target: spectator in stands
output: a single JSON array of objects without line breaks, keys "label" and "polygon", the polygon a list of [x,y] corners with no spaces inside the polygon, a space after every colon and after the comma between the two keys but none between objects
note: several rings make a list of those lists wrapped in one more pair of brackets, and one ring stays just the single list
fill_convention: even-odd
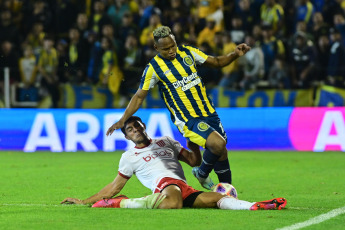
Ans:
[{"label": "spectator in stands", "polygon": [[216,25],[214,20],[212,19],[207,19],[207,23],[205,28],[200,32],[197,38],[197,46],[200,46],[201,44],[206,42],[211,47],[215,47],[214,40],[215,35],[218,30],[215,25]]},{"label": "spectator in stands", "polygon": [[269,71],[268,78],[269,87],[276,89],[289,89],[291,85],[291,81],[290,81],[288,72],[287,67],[283,59],[281,58],[276,58],[274,61],[274,63],[270,69]]},{"label": "spectator in stands", "polygon": [[31,46],[33,49],[34,54],[36,57],[36,59],[38,59],[43,47],[43,42],[45,35],[43,24],[44,23],[39,22],[35,22],[31,30],[27,36],[24,43],[27,45]]},{"label": "spectator in stands", "polygon": [[70,27],[75,23],[77,15],[78,15],[78,10],[76,1],[66,0],[59,0],[57,1],[51,1],[51,8],[54,9],[54,19],[53,17],[54,33],[55,33],[57,38],[62,39],[67,39],[68,37]]},{"label": "spectator in stands", "polygon": [[298,5],[296,7],[296,21],[304,21],[306,24],[309,32],[311,30],[312,26],[312,18],[315,10],[313,4],[309,1],[311,0],[299,0],[298,3]]},{"label": "spectator in stands", "polygon": [[91,84],[95,84],[99,82],[99,77],[102,67],[102,58],[103,52],[100,41],[98,39],[97,33],[90,31],[88,34],[88,39],[89,55],[89,59],[87,73],[87,81],[91,83]]},{"label": "spectator in stands", "polygon": [[144,46],[147,45],[152,44],[153,40],[153,31],[158,27],[162,25],[161,23],[160,16],[157,14],[152,14],[149,21],[149,25],[143,29],[141,34],[140,37],[140,44]]},{"label": "spectator in stands", "polygon": [[[225,87],[234,89],[237,88],[240,79],[240,75],[238,63],[238,60],[235,60],[229,65],[221,69],[221,78],[218,84],[221,87]],[[229,32],[217,32],[215,36],[215,47],[214,52],[215,56],[219,56],[227,54],[233,52],[236,48],[237,45],[233,42],[232,41]]]},{"label": "spectator in stands", "polygon": [[281,40],[277,39],[274,35],[273,37],[273,31],[271,26],[267,25],[262,27],[262,41],[258,43],[262,50],[264,55],[265,73],[265,80],[266,78],[270,68],[277,57],[281,57],[284,58],[285,54],[285,49],[284,45]]},{"label": "spectator in stands", "polygon": [[155,14],[160,16],[161,14],[161,10],[160,12],[159,8],[155,7],[154,2],[153,0],[142,0],[141,3],[139,13],[140,11],[139,27],[143,30],[150,25],[151,16]]},{"label": "spectator in stands", "polygon": [[109,38],[105,37],[104,36],[101,40],[101,46],[103,51],[102,60],[102,69],[99,77],[101,85],[107,86],[113,95],[117,95],[119,92],[120,86],[123,79],[123,74],[118,65],[118,58],[114,49],[112,42]]},{"label": "spectator in stands", "polygon": [[207,19],[212,19],[215,23],[215,27],[217,31],[219,31],[223,29],[223,0],[202,0],[198,1],[197,9],[198,15],[198,27],[199,27],[197,31],[200,31],[204,29],[207,25]]},{"label": "spectator in stands", "polygon": [[41,22],[43,24],[44,30],[45,31],[54,32],[54,28],[52,25],[53,19],[53,15],[51,11],[47,2],[42,0],[38,0],[33,2],[33,8],[29,10],[24,15],[24,19],[23,19],[25,26],[26,24],[28,29],[32,28],[33,24],[37,22]]},{"label": "spectator in stands", "polygon": [[59,39],[56,44],[56,48],[58,59],[57,75],[59,79],[59,83],[67,83],[69,80],[69,71],[70,65],[69,67],[68,48],[68,42],[64,39]]},{"label": "spectator in stands", "polygon": [[43,49],[41,52],[38,62],[38,70],[40,74],[41,80],[41,85],[46,88],[51,97],[52,101],[52,107],[54,108],[58,108],[58,102],[60,98],[59,85],[59,80],[57,75],[58,59],[57,53],[55,48],[54,47],[54,42],[53,38],[49,36],[45,36],[43,44]]},{"label": "spectator in stands", "polygon": [[[295,35],[300,32],[303,32],[301,33],[305,34],[307,40],[309,45],[313,45],[312,44],[314,37],[309,33],[307,29],[307,25],[305,21],[298,21],[296,25],[296,30]],[[294,38],[294,36],[291,37]]]},{"label": "spectator in stands", "polygon": [[235,13],[240,17],[241,17],[242,22],[242,26],[245,31],[252,31],[253,25],[258,22],[259,22],[260,18],[259,13],[256,9],[254,9],[253,5],[250,0],[239,0],[238,2],[237,0],[238,7],[236,7],[236,9]]},{"label": "spectator in stands", "polygon": [[[110,40],[112,41],[112,47],[113,47],[115,52],[116,52],[118,56],[122,57],[122,56],[124,52],[123,44],[120,40],[115,38],[115,33],[114,28],[112,24],[104,24],[102,28],[102,32],[101,33],[102,37],[106,37]],[[122,64],[122,58],[120,61],[120,64]]]},{"label": "spectator in stands", "polygon": [[129,100],[131,96],[130,95],[132,89],[134,93],[140,82],[141,73],[142,73],[144,64],[142,61],[142,56],[143,56],[141,48],[139,46],[139,42],[135,34],[129,34],[126,39],[125,44],[126,53],[124,59],[124,64],[123,69],[124,79],[123,84],[121,87],[121,95],[125,95]]},{"label": "spectator in stands", "polygon": [[0,13],[0,42],[7,41],[11,41],[12,43],[13,48],[16,48],[18,52],[19,50],[19,46],[21,42],[21,35],[15,25],[13,24],[12,19],[12,14],[10,10],[2,10]]},{"label": "spectator in stands", "polygon": [[314,80],[313,77],[315,62],[315,51],[313,47],[307,43],[307,39],[306,34],[302,32],[298,32],[295,36],[295,44],[290,48],[291,54],[290,53],[291,73],[294,87],[302,88],[306,88],[310,87],[310,83]]},{"label": "spectator in stands", "polygon": [[190,34],[185,30],[189,28],[185,28],[180,22],[176,22],[172,27],[172,31],[175,37],[177,44],[189,44],[189,42]]},{"label": "spectator in stands", "polygon": [[188,9],[182,0],[171,0],[170,3],[170,8],[167,8],[162,12],[163,20],[162,20],[164,25],[171,27],[176,23],[181,23],[184,25],[186,25],[187,21],[187,17],[189,14]]},{"label": "spectator in stands", "polygon": [[38,99],[38,90],[39,84],[37,81],[37,73],[36,58],[33,52],[33,50],[31,46],[28,45],[24,47],[23,56],[19,59],[19,63],[20,83],[18,84],[19,90],[19,101],[37,101]]},{"label": "spectator in stands", "polygon": [[251,47],[252,47],[250,51],[244,56],[239,59],[240,65],[242,66],[243,72],[243,78],[240,83],[240,87],[243,89],[255,89],[256,87],[256,83],[264,77],[264,55],[261,48],[255,45],[255,41],[253,36],[251,35],[246,35],[245,39],[245,43]]},{"label": "spectator in stands", "polygon": [[325,34],[320,34],[318,37],[316,51],[316,55],[315,74],[315,80],[319,81],[323,83],[326,82],[327,73],[327,69],[329,64],[330,50],[330,43],[328,34],[328,30]]},{"label": "spectator in stands", "polygon": [[67,60],[66,60],[68,64],[68,68],[65,69],[66,76],[68,80],[68,82],[75,84],[80,84],[84,82],[85,82],[86,71],[87,67],[87,55],[85,52],[85,45],[81,39],[80,38],[80,34],[78,29],[74,27],[73,27],[69,29],[69,39]]},{"label": "spectator in stands", "polygon": [[345,19],[342,13],[336,13],[334,16],[334,25],[340,33],[342,37],[342,45],[345,46]]},{"label": "spectator in stands", "polygon": [[281,5],[274,0],[265,0],[265,3],[262,4],[260,9],[260,13],[261,23],[264,25],[271,25],[273,34],[278,33],[276,32],[282,28],[283,28],[283,23],[284,11]]},{"label": "spectator in stands", "polygon": [[232,28],[230,32],[231,36],[231,39],[234,43],[239,44],[244,42],[245,35],[246,34],[244,33],[249,32],[244,30],[242,20],[240,16],[236,15],[234,15],[231,20],[231,22]]},{"label": "spectator in stands", "polygon": [[14,83],[19,81],[18,62],[18,56],[17,52],[14,48],[14,44],[10,41],[4,40],[6,41],[1,42],[0,59],[0,81],[3,81],[4,77],[4,68],[8,66],[10,73],[10,83]]},{"label": "spectator in stands", "polygon": [[321,12],[315,12],[313,16],[313,23],[312,34],[314,38],[314,41],[318,42],[319,41],[319,37],[324,34],[327,34],[330,28],[329,26],[324,20],[323,16]]},{"label": "spectator in stands", "polygon": [[[198,73],[199,75],[202,79],[204,83],[207,87],[212,87],[217,86],[222,75],[220,69],[212,68],[205,65],[202,65],[198,67]],[[204,42],[199,47],[203,52],[208,54],[209,55],[215,55],[213,52],[213,50],[208,43]]]},{"label": "spectator in stands", "polygon": [[93,7],[94,11],[90,18],[91,19],[90,22],[91,24],[90,29],[95,32],[99,35],[101,34],[101,30],[104,25],[107,24],[111,24],[111,21],[105,11],[105,4],[103,1],[99,0],[95,0],[94,3]]},{"label": "spectator in stands", "polygon": [[37,77],[37,73],[36,58],[33,52],[33,50],[31,46],[28,45],[24,47],[23,55],[19,60],[20,82],[20,87],[27,88],[33,87],[35,85]]},{"label": "spectator in stands", "polygon": [[89,31],[88,24],[88,18],[86,14],[84,13],[79,13],[77,16],[76,23],[75,27],[79,30],[80,38],[83,42],[84,44],[87,43],[88,36],[90,29]]},{"label": "spectator in stands", "polygon": [[120,27],[122,20],[123,17],[126,12],[130,11],[130,7],[128,1],[124,0],[109,0],[110,3],[107,10],[107,14],[110,19],[111,19],[112,23],[112,24],[117,31]]},{"label": "spectator in stands", "polygon": [[129,12],[124,13],[124,14],[122,18],[122,22],[118,34],[119,32],[119,37],[121,41],[125,41],[128,35],[131,34],[132,34],[138,37],[140,33],[139,34],[139,29],[137,25],[135,24],[133,20],[133,15]]},{"label": "spectator in stands", "polygon": [[328,74],[327,80],[327,84],[338,87],[344,87],[345,64],[345,49],[343,45],[342,44],[342,38],[340,32],[336,27],[330,29],[330,36],[332,43],[330,50],[330,54],[329,58],[327,74]]},{"label": "spectator in stands", "polygon": [[252,35],[257,44],[260,44],[262,41],[262,32],[261,25],[259,24],[255,24],[253,27],[252,31]]}]

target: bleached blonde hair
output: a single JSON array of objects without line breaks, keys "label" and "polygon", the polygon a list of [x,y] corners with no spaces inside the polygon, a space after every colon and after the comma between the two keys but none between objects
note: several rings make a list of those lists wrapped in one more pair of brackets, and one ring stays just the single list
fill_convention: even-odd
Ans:
[{"label": "bleached blonde hair", "polygon": [[154,39],[157,44],[159,42],[157,41],[161,38],[163,38],[167,37],[172,34],[172,32],[170,28],[166,26],[161,26],[157,28],[153,31],[153,33]]}]

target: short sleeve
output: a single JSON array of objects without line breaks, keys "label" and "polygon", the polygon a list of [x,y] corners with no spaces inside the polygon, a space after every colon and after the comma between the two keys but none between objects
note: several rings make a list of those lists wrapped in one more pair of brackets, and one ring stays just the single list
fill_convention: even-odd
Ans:
[{"label": "short sleeve", "polygon": [[156,85],[159,80],[156,75],[152,66],[153,65],[148,64],[145,69],[142,76],[141,81],[139,88],[144,90],[148,90]]},{"label": "short sleeve", "polygon": [[133,170],[129,161],[123,157],[121,157],[119,164],[119,168],[118,170],[119,174],[127,179],[129,179],[133,174]]},{"label": "short sleeve", "polygon": [[176,156],[178,156],[184,148],[183,147],[179,142],[175,140],[170,137],[166,136],[167,139],[171,145],[171,147],[173,150]]},{"label": "short sleeve", "polygon": [[184,48],[186,48],[193,54],[196,64],[200,65],[204,63],[207,60],[208,56],[208,55],[204,53],[204,52],[197,48],[191,46],[187,46]]}]

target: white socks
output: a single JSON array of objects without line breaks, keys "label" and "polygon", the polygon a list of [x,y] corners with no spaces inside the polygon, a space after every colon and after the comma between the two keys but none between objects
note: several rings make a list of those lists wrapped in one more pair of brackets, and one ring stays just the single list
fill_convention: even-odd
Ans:
[{"label": "white socks", "polygon": [[153,209],[157,209],[158,207],[165,198],[166,196],[160,193],[156,193],[154,194],[140,198],[126,199],[121,200],[120,204],[120,208],[134,208]]},{"label": "white socks", "polygon": [[249,201],[238,200],[232,197],[224,197],[217,202],[217,206],[221,209],[238,210],[249,210],[251,206],[255,204],[255,202],[247,202]]}]

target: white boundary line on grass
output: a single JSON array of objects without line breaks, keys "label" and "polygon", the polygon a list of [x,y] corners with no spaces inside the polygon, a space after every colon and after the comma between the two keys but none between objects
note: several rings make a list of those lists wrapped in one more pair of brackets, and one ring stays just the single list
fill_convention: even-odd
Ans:
[{"label": "white boundary line on grass", "polygon": [[337,216],[345,213],[345,206],[340,208],[332,210],[329,212],[320,215],[303,222],[297,223],[292,225],[277,229],[278,230],[295,230],[303,228],[311,225],[318,224],[324,221],[328,220]]}]

